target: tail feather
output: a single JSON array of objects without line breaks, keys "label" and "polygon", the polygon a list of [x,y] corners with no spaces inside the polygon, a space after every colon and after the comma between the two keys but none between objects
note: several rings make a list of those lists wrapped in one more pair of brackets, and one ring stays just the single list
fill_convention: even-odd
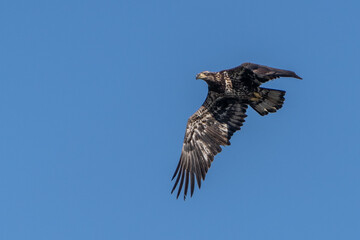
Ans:
[{"label": "tail feather", "polygon": [[251,101],[250,106],[262,116],[267,115],[270,111],[270,113],[275,112],[281,108],[285,100],[284,96],[286,92],[281,90],[270,89],[266,88],[260,88],[260,91],[254,93],[254,98],[251,99]]}]

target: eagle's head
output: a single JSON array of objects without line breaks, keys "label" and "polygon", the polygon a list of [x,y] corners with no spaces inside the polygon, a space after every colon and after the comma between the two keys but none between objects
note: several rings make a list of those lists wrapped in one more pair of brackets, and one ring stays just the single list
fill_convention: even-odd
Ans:
[{"label": "eagle's head", "polygon": [[204,71],[196,75],[196,79],[200,79],[211,82],[216,81],[215,74],[215,73],[207,71]]}]

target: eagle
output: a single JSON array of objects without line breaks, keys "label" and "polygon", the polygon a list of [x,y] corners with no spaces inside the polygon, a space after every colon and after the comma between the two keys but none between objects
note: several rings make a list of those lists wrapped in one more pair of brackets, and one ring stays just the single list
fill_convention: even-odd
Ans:
[{"label": "eagle", "polygon": [[249,105],[258,113],[262,116],[275,112],[283,106],[285,91],[260,87],[262,83],[281,77],[289,77],[303,79],[294,72],[251,63],[244,63],[237,67],[217,72],[204,71],[196,75],[196,79],[203,79],[208,85],[208,93],[206,99],[201,107],[188,119],[180,160],[173,175],[172,180],[176,179],[171,192],[172,194],[178,185],[177,199],[179,196],[184,185],[184,201],[187,195],[190,183],[190,194],[193,195],[195,184],[195,179],[200,190],[202,180],[205,180],[205,176],[213,161],[215,155],[222,151],[221,146],[230,145],[230,140],[233,134],[241,128],[247,116],[246,111]]}]

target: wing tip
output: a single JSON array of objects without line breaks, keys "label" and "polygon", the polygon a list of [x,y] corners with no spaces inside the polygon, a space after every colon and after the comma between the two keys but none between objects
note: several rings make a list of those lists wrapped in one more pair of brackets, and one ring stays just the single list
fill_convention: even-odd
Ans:
[{"label": "wing tip", "polygon": [[295,75],[293,77],[297,79],[301,80],[303,79],[294,72],[293,74]]}]

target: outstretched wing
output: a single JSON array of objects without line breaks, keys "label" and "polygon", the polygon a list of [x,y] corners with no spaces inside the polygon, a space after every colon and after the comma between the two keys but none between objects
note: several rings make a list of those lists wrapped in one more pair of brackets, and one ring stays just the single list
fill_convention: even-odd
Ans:
[{"label": "outstretched wing", "polygon": [[177,176],[172,192],[176,189],[179,182],[180,184],[178,189],[177,198],[178,198],[185,181],[184,194],[184,200],[186,197],[190,180],[191,196],[193,195],[195,182],[195,177],[199,188],[201,187],[201,179],[204,180],[207,172],[210,167],[215,155],[223,150],[219,146],[230,145],[229,141],[234,132],[239,130],[245,120],[247,105],[234,98],[222,98],[213,101],[209,98],[210,92],[207,99],[201,108],[189,118],[184,139],[180,160],[174,174],[173,179]]},{"label": "outstretched wing", "polygon": [[244,81],[249,81],[252,85],[259,86],[263,83],[276,78],[283,77],[291,77],[299,79],[303,79],[294,73],[296,72],[291,71],[273,68],[261,65],[250,63],[244,63],[237,67],[230,69],[221,71],[223,72],[226,71],[231,79],[235,80]]}]

